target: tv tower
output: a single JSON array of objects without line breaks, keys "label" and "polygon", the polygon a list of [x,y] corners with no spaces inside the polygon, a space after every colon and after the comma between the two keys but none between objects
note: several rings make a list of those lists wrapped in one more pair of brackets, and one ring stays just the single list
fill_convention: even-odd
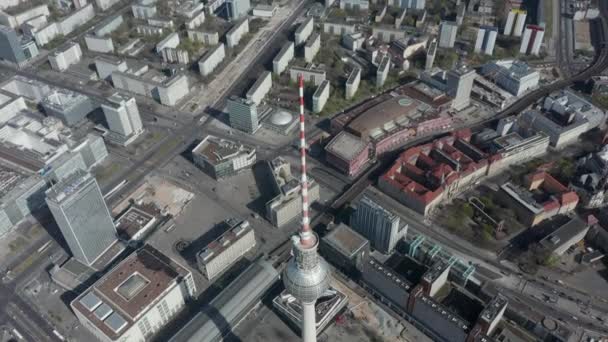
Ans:
[{"label": "tv tower", "polygon": [[318,242],[318,237],[311,229],[309,221],[308,183],[306,169],[306,150],[303,82],[303,75],[298,75],[299,85],[300,107],[300,136],[301,170],[302,218],[302,226],[298,235],[292,236],[293,248],[293,255],[283,273],[283,281],[287,292],[300,301],[302,308],[302,341],[307,342],[316,342],[316,322],[315,303],[320,296],[328,289],[330,277],[328,264],[317,254]]}]

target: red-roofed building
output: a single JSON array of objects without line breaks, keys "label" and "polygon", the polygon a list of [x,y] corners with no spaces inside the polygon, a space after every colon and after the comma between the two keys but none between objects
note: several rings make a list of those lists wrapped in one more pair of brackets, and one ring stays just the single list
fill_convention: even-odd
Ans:
[{"label": "red-roofed building", "polygon": [[432,208],[442,200],[451,198],[470,186],[477,180],[486,175],[488,167],[487,156],[469,143],[470,131],[459,131],[427,144],[411,148],[403,152],[395,163],[379,180],[379,187],[386,193],[422,214],[427,215]]},{"label": "red-roofed building", "polygon": [[515,211],[519,221],[530,226],[534,226],[547,219],[560,214],[566,214],[574,210],[579,202],[579,198],[577,194],[566,187],[548,173],[544,171],[538,171],[527,176],[526,179],[527,187],[523,188],[509,183],[502,185],[500,195],[502,202],[509,206]]}]

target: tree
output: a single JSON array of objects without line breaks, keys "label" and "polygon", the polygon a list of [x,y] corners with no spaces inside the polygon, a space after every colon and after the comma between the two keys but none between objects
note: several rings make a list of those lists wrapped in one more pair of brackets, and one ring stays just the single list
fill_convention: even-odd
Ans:
[{"label": "tree", "polygon": [[448,50],[442,50],[444,51],[439,51],[436,58],[436,62],[439,67],[446,70],[449,70],[453,68],[458,59],[458,56],[456,52]]}]

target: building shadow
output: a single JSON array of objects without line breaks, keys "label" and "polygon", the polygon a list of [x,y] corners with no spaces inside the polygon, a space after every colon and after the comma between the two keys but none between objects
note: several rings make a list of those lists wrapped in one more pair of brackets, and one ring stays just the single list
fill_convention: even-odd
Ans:
[{"label": "building shadow", "polygon": [[266,203],[277,195],[274,191],[272,184],[273,174],[268,161],[261,160],[252,166],[252,171],[254,178],[256,187],[260,195],[252,201],[247,204],[247,208],[263,217],[266,217]]}]

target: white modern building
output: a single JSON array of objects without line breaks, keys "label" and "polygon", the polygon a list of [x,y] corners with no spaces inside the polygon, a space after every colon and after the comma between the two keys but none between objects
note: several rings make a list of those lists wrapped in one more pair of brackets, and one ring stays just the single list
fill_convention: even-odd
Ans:
[{"label": "white modern building", "polygon": [[478,30],[477,37],[474,50],[477,53],[483,53],[487,55],[493,55],[496,40],[498,33],[498,29],[495,27],[485,26],[481,26]]},{"label": "white modern building", "polygon": [[156,45],[155,50],[158,55],[161,51],[166,48],[171,48],[175,49],[179,46],[180,42],[179,34],[176,32],[170,34],[162,40]]},{"label": "white modern building", "polygon": [[491,80],[510,93],[516,96],[519,96],[528,91],[537,87],[540,80],[540,75],[538,71],[522,61],[514,60],[500,60],[483,65],[481,71],[483,76]]},{"label": "white modern building", "polygon": [[146,19],[156,17],[157,13],[156,0],[139,0],[131,6],[132,13],[135,18],[140,19]]},{"label": "white modern building", "polygon": [[225,50],[225,46],[223,42],[213,48],[209,51],[198,61],[199,71],[202,76],[207,76],[211,74],[216,68],[224,59],[226,55]]},{"label": "white modern building", "polygon": [[235,24],[226,34],[226,43],[228,48],[232,48],[237,46],[244,35],[249,32],[249,22],[247,18]]},{"label": "white modern building", "polygon": [[290,80],[293,82],[297,82],[300,75],[302,75],[305,83],[306,82],[312,83],[316,86],[320,86],[322,82],[326,80],[326,73],[325,69],[317,68],[313,66],[310,66],[306,68],[298,67],[291,67],[289,71],[290,73]]},{"label": "white modern building", "polygon": [[130,341],[145,341],[150,339],[176,316],[195,295],[196,289],[192,274],[188,269],[149,245],[145,245],[117,265],[76,298],[70,305],[81,324],[101,342]]},{"label": "white modern building", "polygon": [[270,71],[264,71],[258,78],[252,87],[248,91],[246,95],[247,99],[252,101],[258,105],[262,102],[263,99],[270,90],[272,86],[272,77]]},{"label": "white modern building", "polygon": [[453,48],[456,40],[458,27],[457,23],[452,21],[442,21],[440,25],[439,42],[439,47],[446,48]]},{"label": "white modern building", "polygon": [[219,179],[228,178],[252,166],[256,161],[256,151],[254,148],[223,139],[209,135],[202,140],[192,151],[193,160],[196,165],[215,179]]},{"label": "white modern building", "polygon": [[470,105],[470,96],[477,73],[472,69],[463,67],[448,71],[446,79],[448,96],[449,95],[453,97],[452,106],[455,110],[462,110]]},{"label": "white modern building", "polygon": [[384,56],[378,66],[376,72],[376,87],[382,87],[386,81],[387,80],[390,68],[390,63],[391,65],[390,59],[388,56]]},{"label": "white modern building", "polygon": [[341,9],[352,10],[368,10],[369,8],[369,1],[367,0],[339,0],[340,6]]},{"label": "white modern building", "polygon": [[152,98],[162,104],[168,106],[174,106],[184,97],[190,92],[189,81],[187,76],[181,72],[169,77],[155,70],[148,69],[147,65],[142,68],[137,70],[133,70],[129,69],[125,72],[117,71],[113,71],[111,76],[113,84],[116,89],[121,89],[136,94]]},{"label": "white modern building", "polygon": [[512,9],[508,14],[503,33],[506,36],[510,36],[512,35],[519,38],[522,34],[527,16],[527,12],[525,10],[517,9]]},{"label": "white modern building", "polygon": [[114,71],[118,71],[125,72],[128,70],[128,66],[125,60],[107,56],[95,56],[94,62],[97,73],[100,80],[105,80],[109,79]]},{"label": "white modern building", "polygon": [[300,25],[295,32],[295,45],[298,46],[306,42],[312,33],[314,28],[314,17],[308,17],[308,18],[304,20],[304,22],[300,24]]},{"label": "white modern building", "polygon": [[219,33],[217,32],[211,32],[196,30],[188,30],[187,33],[188,34],[188,38],[195,41],[200,42],[206,45],[215,45],[219,44]]},{"label": "white modern building", "polygon": [[118,93],[116,93],[108,98],[109,103],[107,104],[103,103],[101,106],[105,116],[110,131],[116,133],[121,139],[124,146],[145,131],[144,130],[142,122],[135,98],[123,96]]},{"label": "white modern building", "polygon": [[100,10],[103,11],[104,11],[108,9],[120,1],[121,0],[95,0],[95,3]]},{"label": "white modern building", "polygon": [[357,91],[360,83],[361,75],[361,70],[359,67],[355,67],[350,73],[345,84],[345,95],[346,99],[350,99],[353,98]]},{"label": "white modern building", "polygon": [[59,49],[51,53],[48,58],[52,68],[57,71],[63,71],[67,69],[71,65],[78,63],[82,57],[82,52],[79,44],[75,42],[71,42]]},{"label": "white modern building", "polygon": [[313,113],[320,113],[323,109],[329,98],[330,94],[330,84],[328,80],[324,80],[317,88],[312,97],[313,103]]},{"label": "white modern building", "polygon": [[294,42],[287,42],[278,53],[273,60],[273,73],[276,75],[280,75],[284,72],[287,67],[289,62],[294,58]]},{"label": "white modern building", "polygon": [[212,280],[222,273],[240,259],[248,252],[255,247],[256,241],[254,231],[247,220],[234,224],[227,222],[229,226],[228,230],[198,253],[196,257],[198,266],[202,273],[208,280]]}]

